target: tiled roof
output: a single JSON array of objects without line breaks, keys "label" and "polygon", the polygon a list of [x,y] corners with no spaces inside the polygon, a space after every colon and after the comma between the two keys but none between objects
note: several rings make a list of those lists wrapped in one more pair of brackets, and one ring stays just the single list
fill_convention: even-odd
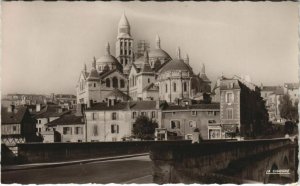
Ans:
[{"label": "tiled roof", "polygon": [[134,104],[131,107],[132,110],[151,110],[156,109],[156,101],[136,101],[131,103]]},{"label": "tiled roof", "polygon": [[277,86],[263,86],[261,89],[261,91],[274,91],[279,87]]},{"label": "tiled roof", "polygon": [[15,108],[15,110],[9,113],[7,108],[2,108],[1,111],[1,124],[20,124],[22,121],[24,117],[27,110],[27,107],[18,107],[20,108]]},{"label": "tiled roof", "polygon": [[163,109],[166,110],[191,110],[200,109],[209,110],[214,109],[212,110],[219,109],[220,109],[220,103],[212,103],[208,104],[200,104],[184,105],[168,105]]},{"label": "tiled roof", "polygon": [[128,109],[135,110],[151,110],[156,109],[156,101],[135,101],[133,102],[120,102],[116,104],[113,106],[107,106],[107,103],[94,103],[92,107],[87,109],[88,110],[100,110],[98,111],[107,110],[130,110]]},{"label": "tiled roof", "polygon": [[83,116],[77,116],[72,113],[70,114],[66,114],[55,120],[54,120],[47,124],[45,125],[50,126],[65,125],[80,124],[84,124]]},{"label": "tiled roof", "polygon": [[125,102],[121,102],[117,103],[113,106],[107,106],[107,103],[101,102],[103,103],[94,103],[91,108],[87,108],[88,112],[90,110],[100,110],[98,111],[105,110],[125,110],[127,108],[127,104],[129,103]]},{"label": "tiled roof", "polygon": [[55,117],[59,117],[65,114],[70,112],[69,110],[65,111],[59,112],[59,109],[63,109],[60,106],[56,105],[47,105],[46,108],[42,109],[39,113],[36,114],[35,118],[44,118]]}]

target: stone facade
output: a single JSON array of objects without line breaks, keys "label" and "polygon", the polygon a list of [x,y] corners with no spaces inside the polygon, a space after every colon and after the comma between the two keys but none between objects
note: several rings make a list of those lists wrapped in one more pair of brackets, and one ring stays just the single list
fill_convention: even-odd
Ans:
[{"label": "stone facade", "polygon": [[234,78],[228,78],[222,77],[220,85],[220,97],[221,95],[220,104],[220,115],[222,130],[226,138],[230,138],[238,134],[242,136],[252,136],[255,134],[260,134],[263,128],[268,121],[268,113],[265,107],[265,104],[263,100],[260,95],[260,89],[256,85],[237,76],[232,77]]}]

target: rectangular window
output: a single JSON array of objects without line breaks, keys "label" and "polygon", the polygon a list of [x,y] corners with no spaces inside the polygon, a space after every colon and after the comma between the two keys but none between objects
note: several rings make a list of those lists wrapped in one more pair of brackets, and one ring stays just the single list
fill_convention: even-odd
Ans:
[{"label": "rectangular window", "polygon": [[196,127],[196,122],[194,121],[189,121],[189,127],[194,128]]},{"label": "rectangular window", "polygon": [[226,102],[228,103],[232,103],[233,101],[233,93],[227,93],[226,96]]},{"label": "rectangular window", "polygon": [[155,118],[155,111],[152,111],[151,113],[151,117],[154,118]]},{"label": "rectangular window", "polygon": [[71,135],[72,133],[72,128],[70,127],[63,127],[63,134],[66,135]]},{"label": "rectangular window", "polygon": [[135,113],[134,111],[132,114],[132,119],[135,119],[137,115],[136,111]]},{"label": "rectangular window", "polygon": [[192,111],[191,114],[192,116],[196,116],[197,115],[197,111]]},{"label": "rectangular window", "polygon": [[180,121],[178,120],[172,120],[171,123],[171,129],[180,129]]},{"label": "rectangular window", "polygon": [[112,125],[111,126],[111,132],[112,134],[117,133],[119,133],[119,125],[114,124]]},{"label": "rectangular window", "polygon": [[216,123],[216,121],[214,120],[208,120],[208,123]]},{"label": "rectangular window", "polygon": [[233,119],[233,110],[231,109],[227,109],[227,118],[229,119]]},{"label": "rectangular window", "polygon": [[38,120],[38,123],[41,124],[41,120]]},{"label": "rectangular window", "polygon": [[142,117],[143,116],[146,116],[146,112],[141,112]]},{"label": "rectangular window", "polygon": [[17,127],[15,126],[13,126],[13,132],[16,132],[17,131]]},{"label": "rectangular window", "polygon": [[114,112],[112,114],[112,120],[117,120],[117,114],[118,113]]},{"label": "rectangular window", "polygon": [[75,134],[79,135],[83,134],[83,128],[81,127],[75,127]]},{"label": "rectangular window", "polygon": [[96,120],[96,113],[92,113],[92,120]]},{"label": "rectangular window", "polygon": [[93,136],[98,136],[98,127],[99,126],[95,125],[93,127]]}]

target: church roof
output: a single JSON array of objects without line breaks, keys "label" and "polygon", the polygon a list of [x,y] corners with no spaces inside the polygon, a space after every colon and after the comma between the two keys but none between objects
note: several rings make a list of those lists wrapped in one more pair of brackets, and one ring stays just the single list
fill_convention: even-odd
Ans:
[{"label": "church roof", "polygon": [[125,13],[123,13],[119,22],[118,26],[121,27],[130,27],[130,25],[126,16]]},{"label": "church roof", "polygon": [[121,91],[118,89],[116,88],[112,90],[106,97],[116,97],[125,98],[125,100],[129,100],[130,98],[131,97]]},{"label": "church roof", "polygon": [[160,48],[156,48],[158,49],[153,49],[149,51],[149,58],[170,58],[170,55],[162,49]]},{"label": "church roof", "polygon": [[207,74],[201,74],[200,77],[204,82],[210,82],[210,81],[206,75]]},{"label": "church roof", "polygon": [[144,87],[143,91],[159,91],[158,85],[157,87],[154,83],[152,83],[150,84],[145,87]]},{"label": "church roof", "polygon": [[110,54],[106,54],[104,55],[96,60],[96,61],[98,64],[105,63],[105,64],[110,63],[115,63],[117,66],[119,62],[118,61],[115,57]]},{"label": "church roof", "polygon": [[185,63],[184,62],[182,59],[176,59],[172,60],[165,65],[160,71],[161,73],[169,71],[179,70],[183,71],[187,71],[191,73],[192,73],[192,70],[190,66]]},{"label": "church roof", "polygon": [[99,75],[96,69],[94,68],[92,68],[90,73],[87,79],[88,80],[99,80]]}]

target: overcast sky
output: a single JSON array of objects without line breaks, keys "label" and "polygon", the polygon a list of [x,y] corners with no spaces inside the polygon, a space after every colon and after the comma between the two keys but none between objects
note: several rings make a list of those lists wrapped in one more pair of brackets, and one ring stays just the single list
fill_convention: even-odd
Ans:
[{"label": "overcast sky", "polygon": [[188,52],[190,63],[196,74],[200,71],[201,64],[205,63],[207,76],[214,82],[222,73],[226,76],[239,75],[249,75],[254,83],[268,85],[279,85],[285,82],[298,82],[298,6],[297,2],[162,2],[39,2],[2,2],[2,67],[1,77],[3,94],[10,93],[76,93],[75,87],[84,63],[90,68],[93,55],[97,58],[103,55],[106,42],[110,42],[113,55],[115,51],[115,46],[118,22],[124,10],[130,23],[132,34],[136,43],[139,39],[144,39],[150,42],[151,47],[155,47],[155,35],[160,34],[162,48],[174,58],[179,45],[184,56]]}]

